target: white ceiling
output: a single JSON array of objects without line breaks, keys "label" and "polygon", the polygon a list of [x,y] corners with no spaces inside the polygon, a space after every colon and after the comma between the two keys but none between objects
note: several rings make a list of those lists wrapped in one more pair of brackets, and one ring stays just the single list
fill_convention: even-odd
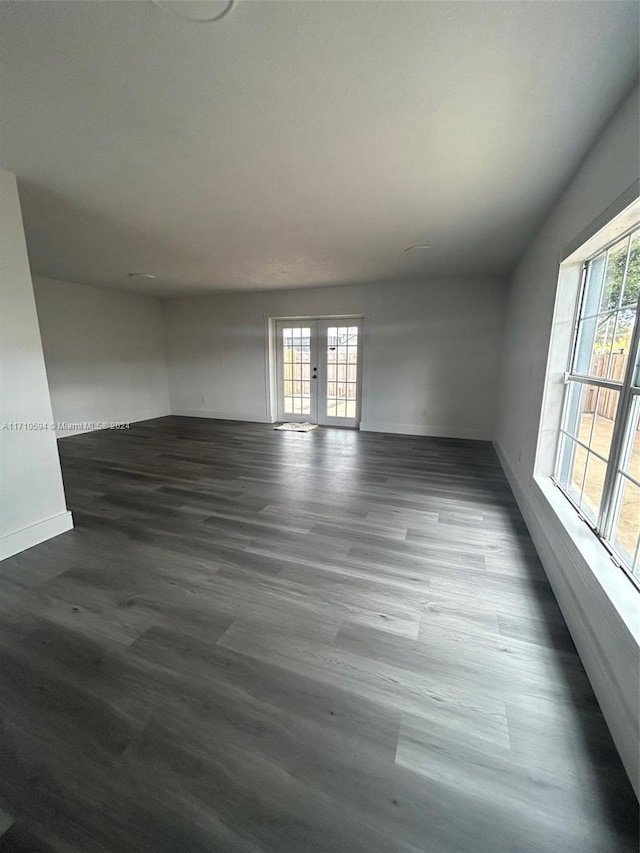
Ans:
[{"label": "white ceiling", "polygon": [[[163,295],[218,289],[256,289],[501,273],[509,272],[541,217],[638,75],[638,5],[634,2],[372,2],[239,0],[231,15],[215,25],[181,23],[148,1],[0,2],[1,109],[0,166],[18,174],[33,273],[56,278]],[[129,271],[153,272],[157,281],[129,280]],[[403,254],[407,245],[427,242],[432,251]],[[220,10],[219,0],[212,0],[205,11]]]}]

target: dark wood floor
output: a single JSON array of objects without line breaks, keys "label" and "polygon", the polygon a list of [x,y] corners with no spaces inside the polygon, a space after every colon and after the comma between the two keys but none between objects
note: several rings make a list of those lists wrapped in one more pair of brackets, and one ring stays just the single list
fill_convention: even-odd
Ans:
[{"label": "dark wood floor", "polygon": [[0,564],[0,851],[100,853],[258,853],[416,853],[621,853],[638,850],[637,804],[493,450],[489,444],[320,430],[305,434],[279,433],[262,425],[167,417],[133,426],[129,432],[104,431],[60,441],[67,496],[77,529]]}]

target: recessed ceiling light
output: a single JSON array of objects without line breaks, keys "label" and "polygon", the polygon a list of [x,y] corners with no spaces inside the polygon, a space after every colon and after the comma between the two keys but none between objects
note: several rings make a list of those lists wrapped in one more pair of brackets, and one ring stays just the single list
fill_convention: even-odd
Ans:
[{"label": "recessed ceiling light", "polygon": [[146,273],[136,272],[130,272],[127,277],[136,278],[155,279],[156,277],[155,275]]},{"label": "recessed ceiling light", "polygon": [[432,246],[424,244],[413,245],[408,247],[403,250],[405,254],[406,253],[416,250],[428,250],[432,249]]}]

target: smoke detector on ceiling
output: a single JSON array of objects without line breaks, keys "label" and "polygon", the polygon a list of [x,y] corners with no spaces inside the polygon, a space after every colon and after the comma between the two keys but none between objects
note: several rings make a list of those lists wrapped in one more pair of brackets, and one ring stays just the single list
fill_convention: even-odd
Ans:
[{"label": "smoke detector on ceiling", "polygon": [[235,5],[236,0],[229,0],[221,11],[212,16],[202,17],[195,17],[187,13],[178,12],[176,8],[180,4],[175,0],[170,0],[168,6],[161,0],[151,0],[155,5],[164,12],[178,19],[192,23],[214,23],[221,20],[231,13]]}]

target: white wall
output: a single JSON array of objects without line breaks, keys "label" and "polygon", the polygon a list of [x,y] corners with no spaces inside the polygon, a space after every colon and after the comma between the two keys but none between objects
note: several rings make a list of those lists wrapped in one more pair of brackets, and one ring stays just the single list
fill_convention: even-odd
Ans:
[{"label": "white wall", "polygon": [[6,429],[13,422],[48,425],[52,422],[52,413],[15,176],[0,170],[0,560],[71,528],[72,520],[66,506],[55,435],[51,429]]},{"label": "white wall", "polygon": [[[169,414],[168,392],[161,305],[159,299],[35,277],[34,288],[55,421],[73,424],[138,421]],[[65,435],[83,430],[60,429],[58,435]]]},{"label": "white wall", "polygon": [[266,322],[268,317],[346,315],[364,315],[362,429],[393,432],[488,439],[492,437],[503,326],[505,297],[504,282],[466,279],[407,284],[321,288],[177,298],[164,301],[171,408],[174,414],[260,421],[268,421],[267,390]]},{"label": "white wall", "polygon": [[[638,734],[640,722],[638,663],[639,626],[637,600],[629,582],[608,558],[584,524],[574,529],[575,515],[565,516],[566,503],[548,481],[534,478],[534,465],[559,267],[564,248],[633,184],[640,174],[638,89],[624,103],[559,200],[528,249],[513,278],[508,307],[496,445],[560,605],[613,736],[636,791],[640,791]],[[597,552],[595,561],[584,558],[595,545]]]}]

